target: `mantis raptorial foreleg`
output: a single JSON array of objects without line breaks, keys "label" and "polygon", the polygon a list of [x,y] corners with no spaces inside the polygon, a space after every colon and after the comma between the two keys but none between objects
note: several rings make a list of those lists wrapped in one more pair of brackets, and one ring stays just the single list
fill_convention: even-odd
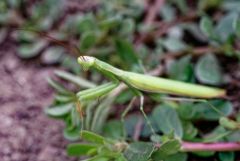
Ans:
[{"label": "mantis raptorial foreleg", "polygon": [[[77,110],[79,113],[81,118],[82,124],[84,124],[83,121],[84,121],[83,119],[84,115],[83,110],[84,105],[85,107],[86,101],[96,99],[108,93],[118,86],[119,83],[117,82],[110,82],[96,87],[84,90],[77,93],[77,99],[78,97],[77,106]],[[87,124],[89,124],[87,121],[86,125]],[[89,125],[88,126],[87,128],[89,128]]]},{"label": "mantis raptorial foreleg", "polygon": [[77,93],[77,96],[80,101],[85,101],[95,99],[100,97],[108,93],[118,86],[120,84],[117,82],[111,82],[104,84],[96,87],[81,91]]}]

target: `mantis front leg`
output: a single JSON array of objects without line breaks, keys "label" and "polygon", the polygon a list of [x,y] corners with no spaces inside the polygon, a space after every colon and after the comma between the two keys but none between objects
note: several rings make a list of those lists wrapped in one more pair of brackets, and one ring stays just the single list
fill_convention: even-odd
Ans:
[{"label": "mantis front leg", "polygon": [[110,82],[96,87],[81,91],[77,93],[77,97],[79,100],[80,101],[86,101],[98,98],[108,93],[114,89],[119,85],[119,82],[117,81],[113,82]]},{"label": "mantis front leg", "polygon": [[84,90],[77,93],[77,99],[78,97],[77,106],[77,110],[80,114],[80,116],[83,120],[83,108],[86,104],[86,102],[90,100],[97,99],[102,96],[108,93],[118,86],[119,84],[120,83],[116,81],[114,82],[110,82],[96,87]]}]

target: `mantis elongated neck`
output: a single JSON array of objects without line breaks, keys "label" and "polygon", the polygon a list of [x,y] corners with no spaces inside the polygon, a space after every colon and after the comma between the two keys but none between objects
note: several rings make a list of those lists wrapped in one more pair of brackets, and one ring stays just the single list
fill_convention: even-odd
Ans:
[{"label": "mantis elongated neck", "polygon": [[98,59],[95,59],[95,62],[93,67],[94,67],[102,73],[107,76],[114,77],[114,76],[116,77],[121,76],[124,72],[123,70],[116,68],[113,66],[102,61]]}]

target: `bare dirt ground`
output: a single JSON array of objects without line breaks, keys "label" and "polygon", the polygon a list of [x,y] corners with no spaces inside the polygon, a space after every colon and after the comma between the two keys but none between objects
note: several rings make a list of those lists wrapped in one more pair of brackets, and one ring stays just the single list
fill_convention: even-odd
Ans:
[{"label": "bare dirt ground", "polygon": [[65,150],[67,143],[62,134],[62,130],[64,126],[62,122],[51,119],[44,114],[43,109],[50,104],[53,97],[53,92],[46,82],[45,78],[51,75],[55,67],[42,67],[33,61],[23,61],[18,58],[15,53],[16,46],[10,43],[5,43],[0,45],[0,160],[4,161],[73,161],[77,159],[67,157]]}]

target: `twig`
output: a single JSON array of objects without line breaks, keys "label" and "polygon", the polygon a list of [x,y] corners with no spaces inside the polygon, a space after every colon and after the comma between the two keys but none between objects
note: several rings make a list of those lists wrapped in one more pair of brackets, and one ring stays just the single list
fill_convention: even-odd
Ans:
[{"label": "twig", "polygon": [[143,122],[143,120],[140,116],[138,120],[138,121],[135,127],[134,132],[133,139],[136,141],[140,140],[139,139],[139,137],[141,133]]},{"label": "twig", "polygon": [[147,15],[144,21],[145,24],[148,25],[152,25],[153,21],[156,19],[157,15],[157,12],[158,14],[160,8],[164,5],[165,0],[155,0],[155,3],[149,7]]},{"label": "twig", "polygon": [[155,22],[152,24],[155,28],[155,30],[151,32],[147,33],[144,34],[144,36],[140,36],[139,40],[137,41],[138,45],[143,42],[147,42],[151,40],[162,36],[167,33],[170,28],[177,25],[178,24],[195,20],[197,17],[198,19],[198,14],[196,12],[192,11],[187,16],[179,17],[178,18],[173,20],[174,21],[167,22],[163,21],[157,22]]},{"label": "twig", "polygon": [[[147,6],[147,11],[146,16],[144,20],[144,24],[148,26],[151,26],[156,18],[157,16],[157,14],[162,6],[164,5],[165,1],[166,0],[155,0],[155,3],[154,3],[148,7]],[[135,44],[137,46],[141,44],[144,39],[146,39],[147,35],[148,34],[144,33],[142,35],[141,33],[137,40]]]}]

